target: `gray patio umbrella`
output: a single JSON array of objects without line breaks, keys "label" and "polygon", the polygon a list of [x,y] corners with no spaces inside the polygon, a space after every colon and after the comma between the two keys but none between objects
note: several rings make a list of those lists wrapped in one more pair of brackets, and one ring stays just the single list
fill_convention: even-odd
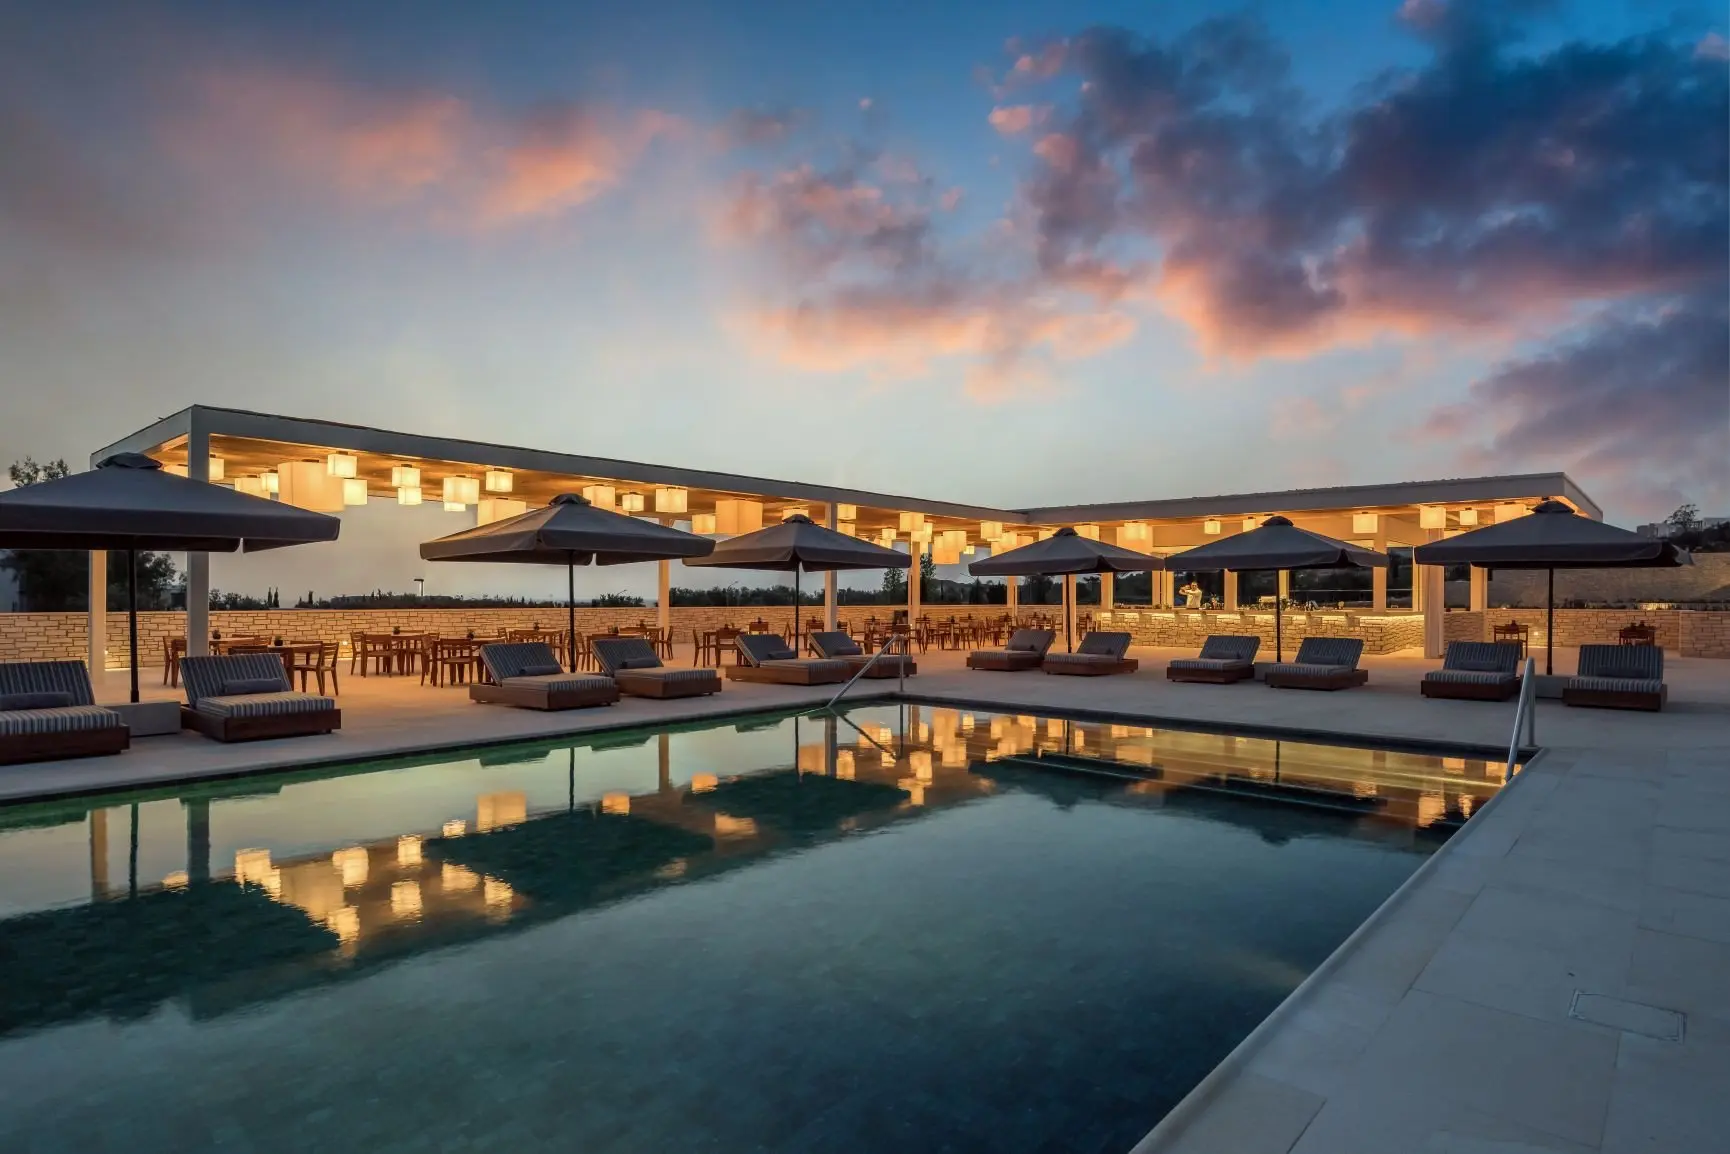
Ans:
[{"label": "gray patio umbrella", "polygon": [[[1166,566],[1174,570],[1232,571],[1386,567],[1389,561],[1385,554],[1296,527],[1287,517],[1274,515],[1254,529],[1166,557]],[[1276,661],[1283,661],[1283,607],[1276,595]]]},{"label": "gray patio umbrella", "polygon": [[781,523],[719,542],[707,556],[686,562],[694,567],[714,567],[793,572],[795,591],[793,648],[798,651],[800,634],[799,573],[911,567],[909,556],[815,524],[810,518],[796,513]]},{"label": "gray patio umbrella", "polygon": [[567,608],[568,652],[573,672],[576,667],[574,600],[574,568],[580,564],[610,565],[697,557],[709,552],[714,544],[703,537],[599,508],[578,494],[561,494],[545,507],[421,544],[421,558],[436,561],[563,565],[567,567]]},{"label": "gray patio umbrella", "polygon": [[136,599],[136,555],[139,551],[246,552],[338,539],[340,519],[169,473],[154,458],[124,452],[105,459],[93,470],[0,493],[0,547],[15,549],[125,550],[128,560],[128,610],[131,663],[131,701],[139,701]]},{"label": "gray patio umbrella", "polygon": [[1562,501],[1546,500],[1531,508],[1530,515],[1465,532],[1453,538],[1418,546],[1413,552],[1416,564],[1441,565],[1468,563],[1487,569],[1547,570],[1548,575],[1546,605],[1546,676],[1553,672],[1554,574],[1556,569],[1645,567],[1675,567],[1692,564],[1692,557],[1669,540],[1648,537],[1582,516]]},{"label": "gray patio umbrella", "polygon": [[1066,649],[1074,647],[1070,617],[1075,575],[1090,573],[1145,572],[1165,569],[1165,563],[1160,557],[1141,553],[1080,535],[1071,527],[1062,527],[1048,538],[969,564],[969,574],[976,576],[1003,576],[1010,577],[1034,575],[1062,576],[1065,582],[1064,603]]}]

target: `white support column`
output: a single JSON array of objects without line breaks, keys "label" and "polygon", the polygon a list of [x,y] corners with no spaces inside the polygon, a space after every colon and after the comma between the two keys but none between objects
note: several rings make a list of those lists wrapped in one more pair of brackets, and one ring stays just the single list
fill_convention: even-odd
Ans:
[{"label": "white support column", "polygon": [[89,555],[89,577],[87,619],[88,632],[86,661],[89,674],[97,700],[101,701],[104,696],[107,644],[107,555],[105,551],[91,551]]},{"label": "white support column", "polygon": [[657,627],[664,631],[671,626],[670,601],[670,560],[662,559],[658,563],[657,620]]},{"label": "white support column", "polygon": [[1074,630],[1077,613],[1076,596],[1076,578],[1074,574],[1066,574],[1062,580],[1062,592],[1064,603],[1064,631],[1066,652],[1073,652],[1075,635]]},{"label": "white support column", "polygon": [[921,605],[921,560],[924,546],[920,542],[910,541],[909,548],[911,563],[907,577],[908,600],[907,605],[909,627],[915,626],[920,617]]},{"label": "white support column", "polygon": [[1099,610],[1108,612],[1114,608],[1115,588],[1115,574],[1107,572],[1100,575],[1100,601]]},{"label": "white support column", "polygon": [[1281,604],[1285,603],[1290,597],[1290,570],[1278,570],[1276,594]]},{"label": "white support column", "polygon": [[[1372,609],[1376,611],[1385,611],[1387,606],[1389,567],[1377,567],[1372,569]],[[1379,534],[1372,540],[1372,547],[1378,552],[1386,553],[1387,543],[1385,536]],[[1414,574],[1414,601],[1416,595]]]},{"label": "white support column", "polygon": [[[838,576],[834,570],[824,572],[824,630],[833,632],[837,627],[837,598]],[[827,527],[832,530],[838,530],[838,522],[837,505],[832,502],[828,506],[826,520]]]},{"label": "white support column", "polygon": [[1175,606],[1175,572],[1168,569],[1158,572],[1159,582],[1155,603],[1167,607]]},{"label": "white support column", "polygon": [[[189,551],[187,559],[186,603],[187,655],[204,656],[209,654],[210,626],[209,608],[210,592],[209,553]],[[198,414],[194,409],[188,440],[188,478],[209,482],[209,435],[200,425]]]},{"label": "white support column", "polygon": [[[1413,595],[1414,607],[1422,611],[1424,640],[1423,645],[1425,657],[1431,659],[1442,658],[1445,649],[1444,630],[1445,599],[1444,568],[1439,566],[1414,566],[1413,583]],[[1440,539],[1440,530],[1423,530],[1427,540]]]},{"label": "white support column", "polygon": [[1017,616],[1019,608],[1019,579],[1013,576],[1005,577],[1006,589],[1006,610],[1012,616]]},{"label": "white support column", "polygon": [[1238,595],[1238,573],[1226,570],[1223,574],[1223,596],[1224,608],[1229,611],[1234,611],[1239,608]]},{"label": "white support column", "polygon": [[1470,569],[1469,609],[1474,612],[1483,613],[1488,611],[1489,570],[1473,565]]}]

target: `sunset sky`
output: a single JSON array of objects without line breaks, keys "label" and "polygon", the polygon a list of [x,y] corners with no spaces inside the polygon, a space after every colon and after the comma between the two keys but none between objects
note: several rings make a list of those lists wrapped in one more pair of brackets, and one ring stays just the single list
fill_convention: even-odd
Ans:
[{"label": "sunset sky", "polygon": [[1730,50],[1720,4],[1305,0],[1230,9],[1199,3],[494,3],[0,3],[0,457],[86,457],[93,448],[194,402],[1010,506],[1565,468],[1623,525],[1664,516],[1684,499],[1730,514]]}]

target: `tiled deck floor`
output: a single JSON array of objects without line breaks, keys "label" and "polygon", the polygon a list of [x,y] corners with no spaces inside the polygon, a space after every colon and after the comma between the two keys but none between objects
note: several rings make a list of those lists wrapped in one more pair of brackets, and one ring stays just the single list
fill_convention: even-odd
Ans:
[{"label": "tiled deck floor", "polygon": [[[1686,1152],[1722,1149],[1730,1120],[1730,886],[1730,663],[1671,658],[1671,707],[1656,715],[1541,706],[1537,734],[1547,753],[1477,817],[1139,1149],[1196,1154],[1496,1154]],[[831,691],[729,684],[721,696],[677,702],[637,702],[561,715],[470,705],[462,691],[425,689],[410,679],[344,678],[345,731],[333,737],[223,746],[187,735],[142,740],[124,757],[0,770],[0,799],[385,753],[822,701]],[[966,672],[957,654],[926,654],[910,691],[1026,711],[1089,709],[1210,724],[1272,726],[1364,736],[1504,745],[1512,725],[1513,705],[1424,701],[1415,686],[1428,663],[1414,657],[1367,658],[1371,686],[1337,694],[1169,684],[1162,679],[1167,650],[1140,650],[1144,671],[1129,677],[1093,679]],[[1685,1015],[1682,1040],[1667,1041],[1570,1015],[1578,990]],[[1597,1007],[1598,1017],[1639,1012],[1611,1002]],[[1558,653],[1557,670],[1572,669],[1573,653]],[[111,700],[122,692],[121,678],[110,677]]]}]

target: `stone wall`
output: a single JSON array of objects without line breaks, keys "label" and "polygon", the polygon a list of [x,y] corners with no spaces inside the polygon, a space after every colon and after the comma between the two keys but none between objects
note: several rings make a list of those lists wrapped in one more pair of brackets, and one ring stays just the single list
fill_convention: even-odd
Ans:
[{"label": "stone wall", "polygon": [[[1677,603],[1720,601],[1730,605],[1730,553],[1704,553],[1695,555],[1693,565],[1667,569],[1627,569],[1557,570],[1556,575],[1556,603],[1560,605],[1573,600],[1589,606],[1637,606],[1642,603]],[[1505,570],[1491,573],[1487,603],[1492,607],[1542,608],[1545,602],[1546,572]]]},{"label": "stone wall", "polygon": [[[1101,628],[1128,629],[1135,644],[1198,649],[1210,634],[1253,635],[1261,637],[1265,653],[1272,655],[1275,644],[1275,618],[1271,612],[1248,611],[1160,610],[1131,609],[1099,614]],[[1362,638],[1366,654],[1382,654],[1423,646],[1423,620],[1421,614],[1330,612],[1285,612],[1282,630],[1288,658],[1305,636],[1337,636]]]},{"label": "stone wall", "polygon": [[[1617,644],[1620,629],[1638,620],[1656,627],[1658,644],[1673,654],[1690,657],[1730,658],[1730,611],[1607,609],[1557,609],[1555,645],[1570,648],[1585,644]],[[1493,627],[1513,621],[1530,629],[1529,644],[1538,647],[1544,646],[1545,616],[1544,609],[1502,608],[1480,613],[1449,611],[1444,620],[1444,637],[1448,640],[1491,640]]]}]

